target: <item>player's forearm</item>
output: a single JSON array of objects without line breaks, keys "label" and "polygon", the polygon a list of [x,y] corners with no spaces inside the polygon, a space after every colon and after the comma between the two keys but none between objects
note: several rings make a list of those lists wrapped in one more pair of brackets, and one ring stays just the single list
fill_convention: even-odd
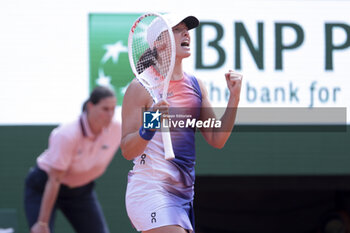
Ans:
[{"label": "player's forearm", "polygon": [[127,135],[121,140],[121,148],[122,154],[127,160],[131,160],[140,155],[143,153],[149,141],[145,140],[140,136],[138,131],[134,132]]},{"label": "player's forearm", "polygon": [[236,117],[237,112],[238,100],[237,102],[234,98],[230,99],[223,115],[220,120],[221,122],[221,127],[219,128],[212,128],[208,130],[203,130],[203,133],[206,140],[210,145],[216,148],[223,148],[225,144],[229,138],[233,129]]},{"label": "player's forearm", "polygon": [[236,94],[230,94],[230,96],[228,100],[227,107],[227,109],[233,108],[237,108],[239,104],[240,98],[240,96]]},{"label": "player's forearm", "polygon": [[48,223],[51,216],[52,210],[57,198],[60,186],[60,182],[56,177],[52,177],[50,175],[46,184],[41,204],[40,211],[38,219],[38,221],[46,223]]},{"label": "player's forearm", "polygon": [[221,118],[221,127],[219,128],[214,128],[211,133],[212,143],[213,146],[217,148],[223,148],[225,144],[229,138],[233,129],[236,116],[237,108],[227,108],[224,114]]},{"label": "player's forearm", "polygon": [[236,118],[239,101],[239,95],[238,97],[234,96],[231,95],[228,102],[227,106],[223,115],[221,118],[222,126],[220,130],[220,132],[222,132],[225,138],[227,137],[226,141],[227,140],[231,133],[233,129]]}]

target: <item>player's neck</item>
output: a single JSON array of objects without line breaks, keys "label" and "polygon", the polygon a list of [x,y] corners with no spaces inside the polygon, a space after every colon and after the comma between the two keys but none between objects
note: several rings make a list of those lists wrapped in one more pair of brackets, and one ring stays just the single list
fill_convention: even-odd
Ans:
[{"label": "player's neck", "polygon": [[180,62],[176,61],[175,64],[174,69],[172,75],[172,80],[178,80],[182,79],[183,75],[182,63],[182,59]]}]

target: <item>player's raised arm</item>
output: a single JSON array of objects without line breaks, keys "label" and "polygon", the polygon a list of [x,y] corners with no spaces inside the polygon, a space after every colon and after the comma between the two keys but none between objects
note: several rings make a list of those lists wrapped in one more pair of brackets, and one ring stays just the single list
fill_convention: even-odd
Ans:
[{"label": "player's raised arm", "polygon": [[121,148],[122,154],[126,159],[130,160],[140,155],[144,150],[148,143],[148,141],[142,138],[139,134],[139,130],[142,124],[142,109],[146,107],[151,104],[149,95],[143,87],[134,79],[129,86],[126,92],[123,100],[122,111],[122,131]]},{"label": "player's raised arm", "polygon": [[152,138],[155,133],[155,130],[147,129],[142,129],[142,110],[148,109],[152,111],[158,109],[162,112],[166,112],[169,106],[165,100],[161,100],[154,104],[149,94],[135,78],[129,86],[125,94],[123,102],[122,111],[122,133],[121,148],[123,156],[127,159],[130,160],[142,154],[146,147],[148,143]]},{"label": "player's raised arm", "polygon": [[[242,75],[231,70],[225,74],[227,86],[230,94],[226,109],[223,115],[220,120],[221,122],[221,128],[201,129],[201,131],[206,141],[211,145],[216,148],[222,148],[227,141],[230,135],[233,128],[236,117],[237,109],[239,103],[240,97],[241,85],[242,79]],[[201,119],[204,120],[211,118],[216,118],[215,113],[212,107],[208,98],[208,94],[202,82],[199,80],[200,85],[202,93],[202,104]]]},{"label": "player's raised arm", "polygon": [[[147,91],[157,105],[162,99],[167,102],[169,82],[170,82],[175,64],[176,48],[172,27],[175,25],[169,23],[161,14],[155,13],[148,13],[139,17],[134,23],[129,33],[128,44],[128,50],[130,65],[137,79]],[[164,155],[166,159],[174,159],[175,155],[174,155],[170,133],[169,131],[162,131],[162,142],[164,146]],[[146,140],[151,140],[154,135],[154,131],[140,127],[139,132],[140,136]],[[131,152],[131,158],[129,153],[125,156],[130,159],[136,155]],[[135,148],[136,152],[140,151],[138,147]]]}]

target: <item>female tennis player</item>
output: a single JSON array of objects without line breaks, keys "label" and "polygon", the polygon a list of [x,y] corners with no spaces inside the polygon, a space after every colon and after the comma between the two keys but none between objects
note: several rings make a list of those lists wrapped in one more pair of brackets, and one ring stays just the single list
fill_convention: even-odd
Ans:
[{"label": "female tennis player", "polygon": [[[175,65],[169,86],[167,98],[154,103],[150,95],[136,79],[131,82],[124,96],[122,111],[122,135],[121,148],[124,157],[129,160],[133,159],[134,165],[133,170],[129,172],[126,196],[126,206],[128,215],[134,227],[139,231],[146,233],[189,233],[194,232],[194,223],[193,202],[195,173],[194,169],[195,161],[195,129],[175,129],[171,131],[171,135],[175,159],[167,161],[164,157],[164,149],[160,130],[145,129],[142,124],[142,110],[147,109],[151,111],[160,110],[163,114],[179,107],[189,109],[193,118],[205,120],[216,116],[209,101],[207,92],[202,82],[191,75],[184,72],[182,66],[183,59],[191,56],[189,31],[199,25],[198,19],[193,16],[181,17],[169,14],[164,16],[172,26],[176,47],[176,58]],[[221,118],[221,129],[206,129],[201,131],[206,141],[214,147],[221,148],[225,145],[233,128],[240,96],[242,76],[230,70],[225,76],[230,95],[225,112]]]},{"label": "female tennis player", "polygon": [[56,209],[60,209],[70,222],[77,233],[108,233],[109,231],[100,205],[94,190],[94,180],[103,174],[116,152],[119,146],[121,137],[121,127],[120,123],[113,120],[114,111],[116,104],[116,99],[113,91],[106,87],[96,87],[92,92],[89,98],[85,103],[83,107],[83,112],[79,118],[70,123],[64,124],[53,130],[50,136],[48,149],[41,154],[37,159],[37,165],[31,169],[26,179],[25,190],[25,210],[28,223],[32,233],[48,233],[53,232],[55,215]]}]

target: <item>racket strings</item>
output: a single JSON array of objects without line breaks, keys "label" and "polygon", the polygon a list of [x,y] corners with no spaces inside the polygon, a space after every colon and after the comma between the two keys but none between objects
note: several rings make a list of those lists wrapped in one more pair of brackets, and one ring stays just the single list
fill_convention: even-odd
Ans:
[{"label": "racket strings", "polygon": [[137,25],[134,30],[134,34],[132,40],[132,55],[135,68],[137,73],[136,76],[143,85],[148,89],[160,89],[163,87],[163,83],[170,71],[172,55],[172,51],[170,43],[170,36],[165,24],[162,26],[162,20],[157,17],[144,17]]},{"label": "racket strings", "polygon": [[151,66],[155,66],[157,61],[156,59],[157,57],[157,53],[156,49],[151,49],[149,48],[144,52],[138,60],[136,66],[137,72],[140,74],[144,72],[145,70]]}]

